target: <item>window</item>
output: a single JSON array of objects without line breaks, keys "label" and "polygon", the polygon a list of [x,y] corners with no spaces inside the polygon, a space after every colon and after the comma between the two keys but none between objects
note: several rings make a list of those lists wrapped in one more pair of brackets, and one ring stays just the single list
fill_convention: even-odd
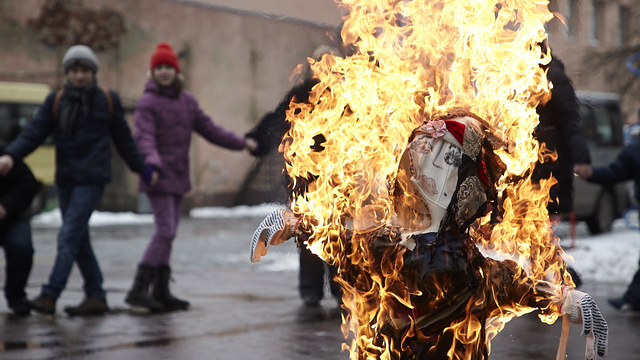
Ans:
[{"label": "window", "polygon": [[[22,132],[35,116],[39,108],[39,105],[14,103],[0,103],[0,141],[8,144],[12,141]],[[53,136],[48,136],[44,143],[49,145],[53,144]]]},{"label": "window", "polygon": [[569,37],[577,38],[579,34],[580,28],[580,7],[579,0],[569,0],[567,19],[568,33]]},{"label": "window", "polygon": [[603,43],[604,39],[605,31],[605,12],[606,10],[604,1],[598,0],[594,0],[592,3],[592,14],[591,39],[598,43]]},{"label": "window", "polygon": [[583,133],[589,142],[597,146],[619,146],[623,144],[622,131],[622,117],[620,111],[619,106],[615,104],[588,104],[582,103],[579,110],[581,115],[583,127]]},{"label": "window", "polygon": [[20,128],[17,122],[13,119],[12,114],[12,107],[10,104],[0,103],[0,142],[4,142],[5,145],[12,141],[20,132]]},{"label": "window", "polygon": [[618,9],[618,21],[616,35],[616,44],[618,47],[622,47],[628,44],[630,33],[630,19],[631,9],[621,5]]}]

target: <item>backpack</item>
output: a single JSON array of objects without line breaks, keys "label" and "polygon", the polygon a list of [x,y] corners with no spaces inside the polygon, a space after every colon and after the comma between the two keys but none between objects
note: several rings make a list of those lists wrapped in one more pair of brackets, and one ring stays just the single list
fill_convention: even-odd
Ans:
[{"label": "backpack", "polygon": [[[109,111],[109,123],[112,123],[114,116],[114,111],[113,100],[109,90],[105,88],[101,87],[100,88],[104,93],[106,97],[108,105]],[[57,113],[60,99],[64,92],[64,89],[60,89],[55,96],[53,105],[52,110],[52,117],[54,124],[57,122]]]}]

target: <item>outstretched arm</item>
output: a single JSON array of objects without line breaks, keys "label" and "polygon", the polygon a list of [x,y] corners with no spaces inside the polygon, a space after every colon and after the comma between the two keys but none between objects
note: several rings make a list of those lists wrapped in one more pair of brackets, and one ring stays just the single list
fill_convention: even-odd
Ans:
[{"label": "outstretched arm", "polygon": [[199,106],[194,98],[189,94],[185,94],[185,96],[189,96],[192,104],[195,118],[194,126],[194,130],[210,142],[217,145],[233,150],[241,150],[247,148],[247,143],[245,138],[237,135],[234,133],[214,123],[209,116],[207,116]]},{"label": "outstretched arm", "polygon": [[290,238],[299,233],[299,229],[301,218],[295,216],[295,214],[289,210],[281,209],[277,209],[267,216],[258,227],[254,233],[251,244],[250,253],[250,258],[252,262],[259,262],[262,256],[266,256],[269,245],[277,245],[286,241]]}]

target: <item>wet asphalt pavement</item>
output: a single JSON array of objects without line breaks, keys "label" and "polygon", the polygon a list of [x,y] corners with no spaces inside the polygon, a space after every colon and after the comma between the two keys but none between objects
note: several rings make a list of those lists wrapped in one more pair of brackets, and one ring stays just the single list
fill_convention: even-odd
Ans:
[{"label": "wet asphalt pavement", "polygon": [[[65,306],[78,304],[83,298],[81,278],[76,268],[57,305],[57,314],[53,316],[34,315],[24,318],[16,318],[9,312],[4,301],[0,301],[0,359],[254,359],[329,360],[348,359],[348,354],[340,351],[343,340],[334,300],[329,297],[323,301],[321,310],[309,311],[302,308],[297,289],[297,250],[292,242],[270,248],[268,255],[258,264],[249,263],[248,247],[253,231],[262,219],[253,217],[230,219],[183,219],[175,243],[171,262],[175,281],[171,284],[173,293],[192,302],[189,311],[149,314],[129,309],[123,301],[137,264],[153,231],[153,224],[93,227],[91,231],[94,248],[102,268],[111,312],[107,316],[69,318],[62,310]],[[561,329],[561,321],[548,325],[541,323],[534,313],[512,320],[492,342],[491,359],[555,359]],[[606,298],[623,293],[626,284],[587,284],[580,289],[592,294],[609,324],[610,330],[608,359],[640,359],[640,313],[615,311],[606,304]],[[27,291],[31,299],[39,294],[40,285],[46,281],[54,259],[57,228],[34,228],[35,260]],[[585,340],[580,337],[580,326],[572,325],[566,359],[584,359]],[[4,283],[4,272],[0,273],[0,281]]]}]

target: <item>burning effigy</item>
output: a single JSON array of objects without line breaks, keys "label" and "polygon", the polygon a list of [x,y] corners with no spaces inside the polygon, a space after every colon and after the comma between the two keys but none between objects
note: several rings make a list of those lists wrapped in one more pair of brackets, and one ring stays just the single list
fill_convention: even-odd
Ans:
[{"label": "burning effigy", "polygon": [[551,229],[546,206],[553,181],[531,182],[531,171],[537,160],[549,156],[532,136],[538,121],[535,106],[549,99],[549,84],[542,66],[551,60],[546,50],[544,24],[552,18],[545,1],[393,0],[341,0],[348,13],[341,31],[342,40],[352,51],[347,57],[329,53],[317,61],[309,59],[317,83],[304,103],[291,102],[287,117],[292,126],[280,145],[293,186],[290,210],[279,210],[269,215],[255,232],[251,246],[251,260],[257,263],[269,248],[292,237],[338,269],[346,315],[343,319],[344,347],[353,359],[449,359],[472,360],[489,358],[490,340],[514,317],[539,309],[541,320],[550,324],[563,315],[563,338],[569,323],[583,323],[582,335],[587,338],[587,359],[605,357],[608,328],[591,296],[575,290],[563,260],[563,251]]}]

